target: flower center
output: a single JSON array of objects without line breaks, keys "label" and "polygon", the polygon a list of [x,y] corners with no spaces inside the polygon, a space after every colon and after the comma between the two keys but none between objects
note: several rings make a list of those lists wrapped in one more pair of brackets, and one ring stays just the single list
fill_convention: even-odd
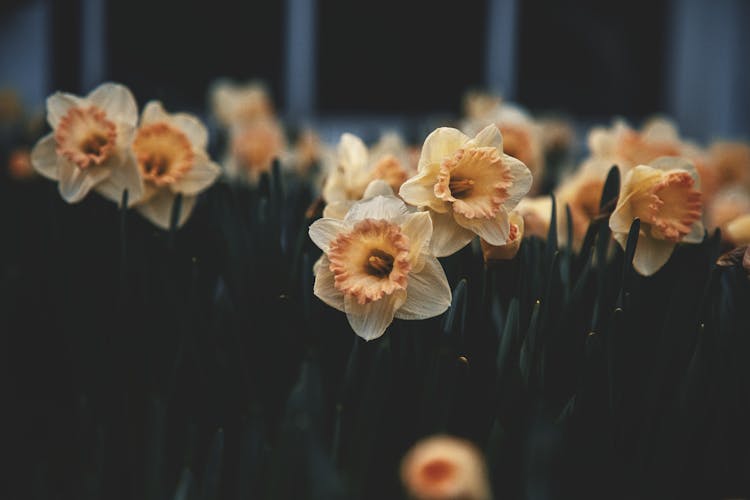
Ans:
[{"label": "flower center", "polygon": [[693,188],[695,182],[688,172],[671,172],[666,174],[647,191],[633,199],[633,213],[643,221],[651,225],[651,233],[653,237],[674,242],[678,242],[691,231],[692,225],[701,218],[702,202],[701,193]]},{"label": "flower center", "polygon": [[184,133],[176,128],[164,122],[151,123],[140,128],[133,143],[133,149],[144,179],[160,187],[175,182],[189,172],[193,165],[195,157],[190,141]]},{"label": "flower center", "polygon": [[502,205],[509,197],[509,190],[512,185],[513,178],[509,168],[503,163],[502,158],[497,149],[493,147],[482,147],[470,149],[460,149],[452,156],[444,160],[441,164],[434,190],[436,197],[451,203],[454,211],[468,218],[493,218],[500,210]]},{"label": "flower center", "polygon": [[430,461],[425,464],[422,469],[422,474],[426,483],[442,483],[452,478],[456,471],[455,464],[445,459],[438,458]]},{"label": "flower center", "polygon": [[345,294],[355,297],[361,305],[381,298],[407,286],[407,277],[411,267],[408,259],[409,241],[397,225],[384,220],[366,219],[357,223],[350,232],[341,234],[331,242],[328,255],[335,286]]},{"label": "flower center", "polygon": [[64,157],[82,169],[87,168],[92,165],[100,165],[111,156],[114,148],[116,136],[116,125],[108,119],[104,111],[94,105],[86,108],[79,107],[71,108],[61,120],[55,132],[55,137],[58,154]]}]

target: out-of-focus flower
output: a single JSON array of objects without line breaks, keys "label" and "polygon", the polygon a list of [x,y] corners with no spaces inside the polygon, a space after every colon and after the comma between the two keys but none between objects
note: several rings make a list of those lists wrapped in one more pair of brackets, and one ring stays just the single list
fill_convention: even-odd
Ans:
[{"label": "out-of-focus flower", "polygon": [[538,123],[541,133],[542,147],[545,152],[554,151],[568,151],[572,148],[576,138],[575,131],[571,123],[562,118],[552,117],[539,119]]},{"label": "out-of-focus flower", "polygon": [[573,224],[573,247],[578,248],[583,240],[589,225],[599,214],[600,201],[605,179],[599,173],[583,167],[573,176],[563,182],[556,192],[557,211],[559,235],[564,242],[566,236],[567,220],[565,214],[565,206],[569,205]]},{"label": "out-of-focus flower", "polygon": [[437,435],[420,441],[406,454],[401,465],[401,478],[411,497],[420,500],[489,500],[491,496],[485,463],[480,453],[473,444],[467,441],[448,436]]},{"label": "out-of-focus flower", "polygon": [[257,120],[236,126],[231,130],[230,151],[226,164],[227,171],[229,175],[248,179],[253,182],[257,181],[260,174],[270,170],[273,160],[280,157],[285,148],[284,133],[279,123],[274,120]]},{"label": "out-of-focus flower", "polygon": [[353,205],[343,220],[331,218],[322,218],[312,224],[309,231],[311,239],[325,253],[314,266],[315,278],[314,293],[328,305],[346,313],[349,323],[356,334],[368,341],[381,337],[394,318],[410,320],[423,319],[439,315],[450,306],[451,292],[443,270],[437,259],[428,252],[432,230],[431,218],[424,212],[411,212],[403,201],[393,196],[376,196]]},{"label": "out-of-focus flower", "polygon": [[23,116],[23,106],[19,97],[16,91],[12,89],[5,88],[0,90],[0,123],[17,123]]},{"label": "out-of-focus flower", "polygon": [[737,217],[727,224],[726,224],[724,232],[727,239],[737,246],[750,244],[750,213],[748,213]]},{"label": "out-of-focus flower", "polygon": [[530,198],[522,198],[516,208],[515,211],[521,215],[524,221],[524,236],[535,236],[544,240],[547,236],[551,219],[552,202],[550,196],[538,196]]},{"label": "out-of-focus flower", "polygon": [[750,194],[747,190],[740,186],[734,186],[723,190],[716,194],[706,208],[706,215],[707,227],[712,228],[723,227],[729,222],[744,214],[750,213]]},{"label": "out-of-focus flower", "polygon": [[294,163],[298,174],[305,176],[313,165],[320,163],[323,156],[323,147],[320,138],[314,130],[310,129],[305,129],[300,133],[294,146]]},{"label": "out-of-focus flower", "polygon": [[524,234],[524,218],[518,213],[514,211],[509,214],[510,225],[510,229],[507,243],[500,246],[491,245],[481,238],[481,245],[485,262],[499,261],[504,260],[509,260],[514,258],[518,251]]},{"label": "out-of-focus flower", "polygon": [[274,118],[274,111],[272,103],[265,86],[258,82],[250,82],[243,84],[239,84],[224,80],[221,80],[213,85],[211,92],[211,98],[213,111],[218,121],[226,127],[230,127],[248,123],[258,120],[270,120]]},{"label": "out-of-focus flower", "polygon": [[132,148],[145,183],[145,193],[137,205],[138,211],[147,219],[157,226],[164,229],[169,228],[173,203],[177,193],[182,194],[182,205],[178,225],[183,225],[191,215],[198,194],[206,189],[214,182],[221,172],[220,167],[211,161],[206,152],[208,137],[207,131],[202,123],[194,116],[184,113],[171,114],[166,112],[159,101],[151,101],[145,107],[142,114],[140,126],[133,142]]},{"label": "out-of-focus flower", "polygon": [[716,186],[718,190],[723,187],[742,186],[746,189],[750,189],[750,145],[740,142],[719,141],[712,144],[708,151],[706,161],[707,165],[706,168],[712,170],[716,179]]},{"label": "out-of-focus flower", "polygon": [[328,203],[346,200],[357,200],[361,199],[366,188],[372,180],[381,179],[387,182],[394,190],[398,189],[408,176],[402,161],[394,154],[385,151],[383,146],[380,151],[369,152],[363,141],[353,134],[345,133],[341,138],[338,145],[336,163],[335,167],[330,169],[322,193],[324,198]]},{"label": "out-of-focus flower", "polygon": [[620,193],[617,205],[610,218],[609,225],[617,242],[624,248],[632,220],[637,217],[642,223],[633,262],[634,268],[641,274],[647,276],[654,274],[668,261],[677,243],[700,243],[704,236],[704,228],[701,221],[702,211],[702,203],[699,178],[694,166],[683,158],[665,157],[654,161],[649,165],[638,165],[626,174]]},{"label": "out-of-focus flower", "polygon": [[34,168],[42,175],[53,180],[57,180],[61,196],[69,203],[79,202],[93,189],[111,201],[119,203],[124,189],[128,190],[132,205],[143,195],[143,185],[135,159],[130,148],[138,117],[136,103],[130,91],[122,85],[105,83],[83,98],[71,94],[58,92],[47,98],[47,121],[54,131],[38,141],[32,152],[31,159]]},{"label": "out-of-focus flower", "polygon": [[[326,204],[323,210],[323,217],[343,220],[348,212],[359,200],[342,200]],[[365,190],[361,200],[368,200],[377,196],[394,196],[393,190],[387,182],[381,179],[370,181],[370,183]]]},{"label": "out-of-focus flower", "polygon": [[32,165],[29,151],[25,148],[20,148],[11,152],[8,162],[8,172],[11,178],[18,181],[24,181],[36,177],[36,173]]},{"label": "out-of-focus flower", "polygon": [[463,110],[465,118],[470,121],[491,121],[493,116],[502,104],[502,98],[498,95],[481,91],[468,91],[463,98]]},{"label": "out-of-focus flower", "polygon": [[495,124],[487,126],[473,140],[455,128],[439,128],[428,136],[423,147],[417,174],[402,185],[399,195],[408,203],[429,210],[433,220],[434,232],[432,240],[432,251],[437,256],[450,255],[463,247],[478,235],[492,245],[499,246],[507,242],[510,229],[508,214],[530,189],[532,178],[528,168],[520,161],[503,152],[503,137]]}]

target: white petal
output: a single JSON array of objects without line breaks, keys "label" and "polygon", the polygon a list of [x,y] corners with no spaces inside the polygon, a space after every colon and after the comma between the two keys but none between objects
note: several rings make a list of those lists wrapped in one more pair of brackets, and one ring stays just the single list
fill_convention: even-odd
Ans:
[{"label": "white petal", "polygon": [[434,195],[434,187],[437,181],[437,176],[439,169],[439,164],[431,164],[424,168],[423,171],[412,177],[402,184],[399,191],[399,196],[411,205],[419,207],[428,207],[437,212],[444,213],[449,210],[448,204]]},{"label": "white petal", "polygon": [[115,120],[133,126],[137,125],[138,115],[137,105],[133,95],[129,89],[123,85],[111,83],[104,83],[91,92],[87,97],[87,100],[105,111],[109,119]]},{"label": "white petal", "polygon": [[442,214],[430,211],[433,227],[433,232],[431,240],[431,251],[435,257],[442,257],[450,255],[456,252],[471,242],[472,239],[476,236],[474,232],[459,225],[455,220],[452,213],[448,213]]},{"label": "white petal", "polygon": [[206,128],[200,120],[194,116],[186,113],[177,113],[171,116],[171,122],[184,132],[192,144],[195,149],[204,150],[206,149],[208,142],[208,132]]},{"label": "white petal", "polygon": [[79,97],[68,93],[60,92],[56,92],[47,98],[46,102],[47,112],[47,120],[50,126],[54,129],[56,129],[60,121],[70,109],[81,105],[84,101]]},{"label": "white petal", "polygon": [[[169,230],[172,209],[176,195],[168,189],[159,189],[155,194],[146,201],[137,205],[136,208],[141,215],[159,228]],[[183,226],[191,214],[196,202],[197,197],[193,196],[183,196],[180,215],[178,222],[178,227]]]},{"label": "white petal", "polygon": [[480,131],[472,141],[473,145],[477,147],[496,147],[501,153],[503,150],[503,141],[502,134],[495,123],[488,125]]},{"label": "white petal", "polygon": [[419,272],[424,261],[421,258],[422,254],[429,251],[429,245],[433,231],[432,224],[432,220],[428,212],[417,212],[417,213],[405,215],[400,223],[401,231],[409,238],[409,259],[412,265],[412,272]]},{"label": "white petal", "polygon": [[350,209],[354,205],[355,201],[335,201],[327,204],[323,211],[323,218],[329,218],[343,220]]},{"label": "white petal", "polygon": [[494,219],[477,218],[469,219],[460,214],[453,214],[457,223],[473,232],[482,238],[491,245],[498,246],[506,244],[510,228],[508,216],[506,212],[501,209]]},{"label": "white petal", "polygon": [[440,163],[447,157],[453,154],[468,142],[470,138],[455,128],[442,127],[433,131],[425,140],[418,165],[418,171],[421,172],[429,165],[436,163]]},{"label": "white petal", "polygon": [[338,147],[338,158],[339,164],[347,170],[358,170],[364,168],[367,163],[367,159],[368,155],[367,148],[362,140],[358,137],[349,133],[344,133],[341,137]]},{"label": "white petal", "polygon": [[701,243],[704,238],[705,229],[701,221],[697,221],[692,225],[691,230],[682,240],[682,242],[687,243]]},{"label": "white petal", "polygon": [[96,186],[95,190],[101,195],[111,201],[119,205],[122,200],[123,190],[128,189],[128,207],[132,206],[142,199],[144,194],[144,185],[138,165],[132,153],[128,152],[122,162],[112,167],[112,174],[102,182]]},{"label": "white petal", "polygon": [[402,200],[393,196],[377,196],[371,199],[358,202],[353,205],[345,217],[345,221],[356,221],[366,219],[377,219],[390,220],[405,214],[409,213],[409,209]]},{"label": "white petal", "polygon": [[503,163],[509,167],[513,178],[513,183],[509,190],[509,198],[502,204],[508,212],[515,208],[519,202],[530,190],[533,180],[530,170],[519,160],[508,155],[503,155]]},{"label": "white petal", "polygon": [[382,336],[386,329],[391,323],[394,317],[395,311],[402,306],[406,298],[406,292],[403,290],[398,290],[391,294],[384,296],[382,299],[362,305],[358,303],[356,299],[350,295],[346,295],[344,299],[344,307],[347,317],[352,328],[357,335],[368,341],[373,340]]},{"label": "white petal", "polygon": [[331,218],[323,218],[315,221],[309,228],[309,235],[312,240],[324,253],[328,253],[330,242],[336,238],[339,234],[348,232],[350,226],[343,221]]},{"label": "white petal", "polygon": [[191,169],[181,178],[171,186],[173,192],[180,192],[186,195],[196,195],[212,185],[221,173],[221,168],[216,164],[210,161],[205,154],[198,154],[195,159],[195,163]]},{"label": "white petal", "polygon": [[395,317],[399,319],[412,320],[424,319],[440,315],[450,307],[452,297],[450,288],[442,266],[435,257],[430,256],[426,259],[425,264],[421,272],[409,274],[406,301],[396,312]]},{"label": "white petal", "polygon": [[59,191],[62,197],[69,203],[76,203],[81,201],[87,195],[90,190],[110,176],[112,171],[112,166],[104,165],[93,166],[84,170],[67,161],[61,161],[59,167]]},{"label": "white petal", "polygon": [[31,152],[31,162],[36,171],[48,179],[58,180],[58,158],[56,150],[57,144],[53,132],[39,140]]},{"label": "white petal", "polygon": [[395,194],[393,190],[389,184],[385,181],[381,179],[377,179],[370,182],[367,187],[363,195],[363,200],[374,198],[376,196],[394,196]]},{"label": "white petal", "polygon": [[330,262],[324,254],[316,263],[314,267],[315,278],[314,289],[314,295],[321,299],[323,302],[332,307],[343,312],[344,310],[344,296],[342,292],[335,287],[334,280],[334,275],[330,268]]},{"label": "white petal", "polygon": [[675,243],[664,240],[655,239],[642,234],[639,238],[636,249],[633,261],[633,267],[641,274],[645,276],[652,275],[664,266],[669,259],[675,246]]},{"label": "white petal", "polygon": [[151,101],[146,104],[142,112],[141,125],[154,122],[169,121],[169,116],[160,101]]}]

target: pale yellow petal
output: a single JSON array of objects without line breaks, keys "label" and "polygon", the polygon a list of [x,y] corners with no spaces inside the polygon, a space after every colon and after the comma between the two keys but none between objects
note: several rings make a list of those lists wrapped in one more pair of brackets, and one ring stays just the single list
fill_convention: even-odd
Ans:
[{"label": "pale yellow petal", "polygon": [[79,168],[71,163],[66,161],[61,161],[59,167],[59,191],[64,200],[69,203],[77,203],[83,200],[90,191],[92,189],[111,175],[112,167],[101,165],[84,170]]},{"label": "pale yellow petal", "polygon": [[50,126],[54,129],[56,129],[60,121],[67,113],[72,108],[81,106],[84,101],[79,97],[68,93],[60,92],[56,92],[46,99],[47,114],[47,120]]},{"label": "pale yellow petal", "polygon": [[497,246],[503,245],[507,242],[510,229],[508,215],[502,208],[493,219],[479,218],[469,219],[460,214],[454,214],[455,219],[458,224],[471,231],[482,238],[490,244]]},{"label": "pale yellow petal", "polygon": [[58,158],[56,150],[56,142],[54,138],[54,134],[51,133],[39,140],[31,152],[31,162],[35,170],[48,179],[58,180]]},{"label": "pale yellow petal", "polygon": [[633,261],[633,266],[639,274],[646,276],[653,275],[667,263],[675,247],[675,243],[664,240],[656,239],[646,236],[641,235],[638,241]]},{"label": "pale yellow petal", "polygon": [[376,339],[383,335],[393,320],[395,313],[404,303],[406,299],[406,290],[398,290],[393,293],[385,296],[381,299],[365,304],[359,304],[355,298],[349,295],[345,296],[344,301],[344,307],[349,323],[356,334],[367,341]]},{"label": "pale yellow petal", "polygon": [[104,83],[95,89],[87,96],[87,100],[106,112],[108,119],[134,126],[137,124],[138,116],[137,104],[133,95],[128,88],[120,84],[108,83]]},{"label": "pale yellow petal", "polygon": [[339,234],[347,232],[350,228],[350,225],[341,220],[330,218],[323,218],[315,221],[309,228],[309,235],[312,240],[324,253],[328,252],[330,242],[336,238]]},{"label": "pale yellow petal", "polygon": [[194,165],[184,176],[178,179],[175,183],[170,186],[171,190],[176,193],[180,192],[186,195],[196,195],[211,186],[221,174],[221,168],[202,153],[196,156]]},{"label": "pale yellow petal", "polygon": [[450,307],[452,296],[450,287],[441,264],[435,257],[430,256],[425,259],[425,264],[421,271],[410,273],[406,292],[407,294],[405,302],[395,313],[395,318],[409,320],[416,320],[429,318],[440,315]]},{"label": "pale yellow petal", "polygon": [[418,171],[421,172],[428,166],[435,163],[439,164],[447,157],[451,155],[468,142],[470,138],[455,128],[441,127],[432,132],[425,140],[418,165]]},{"label": "pale yellow petal", "polygon": [[315,278],[314,289],[314,295],[330,306],[340,311],[344,312],[344,296],[342,292],[335,287],[334,274],[330,269],[330,262],[324,254],[316,263],[314,267]]},{"label": "pale yellow petal", "polygon": [[437,257],[442,257],[450,255],[458,251],[471,242],[472,239],[476,236],[474,232],[458,224],[455,220],[452,213],[447,213],[443,214],[430,211],[433,225],[433,232],[430,245],[432,254]]}]

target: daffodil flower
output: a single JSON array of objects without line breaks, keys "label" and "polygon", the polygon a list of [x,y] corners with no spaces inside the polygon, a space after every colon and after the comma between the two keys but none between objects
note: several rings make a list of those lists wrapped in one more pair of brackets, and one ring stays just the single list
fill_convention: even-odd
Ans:
[{"label": "daffodil flower", "polygon": [[251,82],[240,84],[225,80],[221,80],[213,84],[210,94],[213,111],[217,119],[223,126],[228,127],[249,123],[258,120],[267,120],[275,117],[272,103],[265,86],[258,82]]},{"label": "daffodil flower", "polygon": [[137,210],[147,219],[160,228],[169,229],[173,201],[178,193],[183,195],[182,206],[178,226],[183,225],[191,214],[198,194],[206,189],[214,182],[221,172],[220,167],[211,161],[206,152],[208,137],[206,129],[198,119],[191,115],[183,113],[170,114],[165,111],[160,102],[152,101],[147,104],[143,111],[140,125],[132,145],[133,152],[145,184],[144,196],[137,205]]},{"label": "daffodil flower", "polygon": [[128,190],[131,204],[136,202],[143,194],[143,184],[130,148],[137,121],[137,105],[130,91],[120,84],[104,83],[85,97],[59,92],[52,95],[47,99],[47,121],[54,131],[38,141],[31,154],[31,163],[42,176],[58,181],[60,195],[69,203],[81,202],[92,189],[111,201],[119,203],[124,190]]},{"label": "daffodil flower", "polygon": [[386,144],[374,147],[372,152],[368,152],[367,147],[359,137],[349,133],[344,133],[340,139],[337,150],[336,166],[330,171],[322,192],[323,197],[327,203],[348,200],[357,200],[361,199],[366,188],[372,180],[383,179],[396,191],[406,179],[407,175],[402,159],[390,152],[390,146]]},{"label": "daffodil flower", "polygon": [[315,277],[314,292],[323,302],[345,313],[352,328],[357,335],[368,341],[381,337],[394,318],[409,320],[423,319],[439,315],[450,307],[451,293],[445,274],[438,260],[429,253],[429,244],[432,233],[431,219],[426,212],[413,212],[396,196],[377,196],[354,204],[343,219],[322,218],[312,224],[308,232],[312,240],[325,253],[314,267]]},{"label": "daffodil flower", "polygon": [[514,211],[509,214],[510,228],[508,240],[504,245],[498,246],[491,245],[482,239],[481,244],[483,255],[485,262],[508,260],[513,259],[519,250],[524,233],[524,219],[518,212]]},{"label": "daffodil flower", "polygon": [[617,242],[625,249],[629,229],[634,218],[640,218],[641,228],[633,262],[634,268],[641,274],[647,276],[654,274],[668,261],[677,243],[700,243],[704,236],[704,228],[701,221],[702,211],[702,203],[699,178],[694,166],[685,159],[674,157],[664,157],[654,161],[649,165],[638,165],[626,174],[620,193],[617,205],[610,218],[609,225]]},{"label": "daffodil flower", "polygon": [[450,255],[465,246],[477,235],[492,245],[499,246],[507,242],[510,228],[508,213],[531,188],[532,178],[530,171],[521,161],[503,153],[503,137],[495,124],[488,126],[471,139],[457,129],[449,128],[439,128],[430,134],[425,141],[419,163],[417,174],[402,185],[399,194],[407,203],[429,210],[433,220],[434,232],[432,240],[432,252],[438,257]]},{"label": "daffodil flower", "polygon": [[280,157],[283,153],[286,145],[283,130],[277,121],[270,119],[260,119],[233,126],[230,133],[230,148],[227,160],[225,163],[228,175],[241,178],[253,182],[257,182],[261,173],[270,171],[273,160]]}]

